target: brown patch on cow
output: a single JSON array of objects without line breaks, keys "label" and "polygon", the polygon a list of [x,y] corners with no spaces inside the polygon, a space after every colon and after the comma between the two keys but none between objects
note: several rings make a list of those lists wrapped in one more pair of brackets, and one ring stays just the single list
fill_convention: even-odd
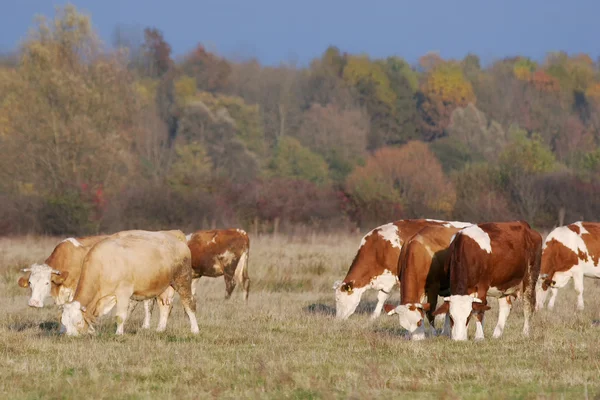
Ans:
[{"label": "brown patch on cow", "polygon": [[387,314],[388,313],[394,310],[395,308],[396,307],[390,304],[384,304],[384,310]]},{"label": "brown patch on cow", "polygon": [[[449,249],[450,254],[445,267],[450,276],[450,287],[452,295],[469,295],[476,291],[478,298],[485,299],[489,288],[494,287],[501,291],[523,284],[524,298],[530,303],[528,307],[533,307],[535,296],[535,286],[540,270],[540,266],[542,239],[540,234],[532,229],[527,222],[523,221],[510,222],[478,224],[480,228],[489,235],[493,250],[491,254],[481,249],[478,243],[461,231],[456,236]],[[485,309],[486,304],[474,303],[474,307]]]},{"label": "brown patch on cow", "polygon": [[[250,244],[248,235],[243,231],[235,229],[225,229],[221,230],[214,230],[198,231],[193,234],[187,244],[191,252],[191,263],[193,271],[193,279],[199,278],[203,276],[212,277],[224,276],[226,287],[226,297],[230,296],[237,283],[243,285],[243,290],[247,293],[250,281],[247,270],[246,265],[239,265],[243,254],[248,257]],[[237,268],[244,268],[238,272]]]},{"label": "brown patch on cow", "polygon": [[580,230],[579,226],[578,226],[574,224],[571,224],[566,227],[569,229],[578,235],[579,235],[581,231]]},{"label": "brown patch on cow", "polygon": [[[346,276],[342,282],[354,281],[354,288],[361,288],[369,284],[373,278],[383,274],[385,270],[389,270],[393,275],[398,276],[398,260],[400,255],[401,249],[394,246],[380,235],[381,227],[377,227],[369,234],[365,238],[365,242],[358,250],[353,260]],[[421,219],[415,219],[411,220],[400,220],[393,223],[398,229],[399,239],[401,246],[416,233],[426,226],[441,226],[445,221],[438,222]]]},{"label": "brown patch on cow", "polygon": [[589,232],[581,235],[582,239],[586,245],[588,254],[591,258],[593,262],[594,266],[598,266],[600,261],[600,223],[582,223],[582,226]]},{"label": "brown patch on cow", "polygon": [[449,311],[449,305],[450,305],[448,301],[445,301],[444,303],[434,311],[433,311],[432,315],[435,316],[442,314],[447,314]]},{"label": "brown patch on cow", "polygon": [[547,275],[543,289],[546,291],[554,274],[557,272],[569,271],[573,266],[579,263],[579,255],[576,254],[571,250],[555,239],[553,239],[546,243],[546,247],[543,251],[541,260],[541,273]]}]

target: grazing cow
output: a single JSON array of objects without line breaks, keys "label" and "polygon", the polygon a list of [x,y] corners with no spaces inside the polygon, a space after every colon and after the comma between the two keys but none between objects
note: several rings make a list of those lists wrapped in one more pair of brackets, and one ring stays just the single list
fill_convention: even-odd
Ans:
[{"label": "grazing cow", "polygon": [[579,222],[556,228],[549,233],[544,242],[542,253],[541,272],[536,290],[537,294],[536,309],[543,308],[549,287],[552,293],[548,305],[549,310],[553,308],[558,289],[564,287],[572,277],[577,295],[577,310],[584,310],[583,289],[583,277],[600,278],[600,223]]},{"label": "grazing cow", "polygon": [[202,230],[186,236],[191,253],[193,274],[193,291],[195,295],[195,284],[202,276],[213,277],[223,276],[225,281],[226,297],[227,300],[238,283],[243,288],[242,297],[247,301],[249,293],[250,280],[248,276],[249,238],[246,232],[240,229],[225,229],[221,230]]},{"label": "grazing cow", "polygon": [[336,317],[340,319],[347,319],[354,313],[364,292],[369,289],[378,290],[378,303],[371,315],[373,319],[379,317],[385,302],[389,297],[393,288],[398,282],[398,260],[403,243],[425,226],[448,226],[463,227],[471,224],[460,222],[452,222],[424,219],[416,219],[414,220],[401,220],[380,226],[372,230],[363,237],[359,248],[346,276],[343,281],[336,281],[332,287],[335,291],[336,309]]},{"label": "grazing cow", "polygon": [[[454,236],[461,229],[453,226],[438,225],[440,226],[427,226],[423,228],[406,242],[402,248],[398,262],[398,274],[400,281],[400,305],[394,307],[386,304],[385,309],[389,315],[398,314],[400,325],[408,331],[409,338],[416,340],[421,340],[425,338],[424,317],[426,313],[433,334],[435,335],[433,311],[437,306],[438,295],[449,295],[448,281],[445,276],[444,266],[448,252],[448,248]],[[424,303],[426,297],[428,302]]]},{"label": "grazing cow", "polygon": [[540,269],[542,239],[540,234],[532,229],[526,221],[486,223],[468,227],[457,233],[450,246],[445,268],[449,275],[451,296],[445,298],[445,303],[432,314],[447,313],[451,327],[451,337],[455,340],[467,340],[467,324],[472,314],[476,315],[476,340],[484,339],[483,322],[484,312],[490,308],[487,304],[487,296],[498,297],[499,309],[498,322],[492,337],[498,338],[502,335],[511,307],[510,296],[515,296],[522,287],[523,293],[524,326],[523,335],[529,335],[529,320],[535,305],[535,287]]},{"label": "grazing cow", "polygon": [[57,305],[62,305],[72,300],[79,278],[83,259],[92,246],[108,236],[90,236],[92,237],[68,238],[60,242],[43,264],[34,264],[22,271],[28,273],[19,279],[18,283],[22,288],[31,288],[31,296],[28,302],[28,306],[43,308],[45,297],[51,295]]},{"label": "grazing cow", "polygon": [[195,302],[191,289],[192,272],[190,251],[185,242],[183,232],[178,237],[167,232],[146,232],[142,231],[108,238],[96,244],[84,258],[80,280],[73,301],[64,305],[61,320],[64,331],[69,335],[76,335],[87,332],[93,332],[96,318],[108,314],[116,304],[117,326],[116,334],[123,334],[130,300],[145,300],[160,296],[159,307],[160,316],[157,331],[165,331],[174,291],[178,292],[185,310],[189,318],[192,333],[199,333],[195,312]]}]

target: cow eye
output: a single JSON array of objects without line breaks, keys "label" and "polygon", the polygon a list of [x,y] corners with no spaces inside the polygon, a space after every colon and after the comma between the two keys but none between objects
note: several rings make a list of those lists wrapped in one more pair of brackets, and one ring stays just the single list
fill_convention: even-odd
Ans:
[{"label": "cow eye", "polygon": [[49,282],[46,282],[46,285],[49,285]]},{"label": "cow eye", "polygon": [[28,285],[31,286],[31,281],[28,281]]}]

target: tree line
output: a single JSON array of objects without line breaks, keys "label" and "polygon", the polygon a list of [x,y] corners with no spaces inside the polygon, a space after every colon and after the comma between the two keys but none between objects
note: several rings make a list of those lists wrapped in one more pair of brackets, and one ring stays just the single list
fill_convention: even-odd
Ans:
[{"label": "tree line", "polygon": [[425,54],[415,66],[396,56],[377,60],[361,54],[348,54],[332,45],[306,67],[283,64],[276,67],[262,65],[255,59],[233,62],[200,45],[177,60],[159,29],[150,27],[139,33],[117,27],[111,48],[102,44],[92,27],[90,18],[71,6],[58,9],[54,19],[39,19],[17,53],[0,58],[0,233],[82,234],[136,228],[152,229],[239,226],[258,232],[307,228],[327,230],[366,228],[394,219],[423,217],[476,221],[525,219],[537,227],[551,227],[565,220],[597,220],[600,209],[595,200],[600,192],[600,67],[588,55],[554,52],[538,63],[525,56],[508,57],[483,68],[473,53],[461,60],[443,59],[436,53]]}]

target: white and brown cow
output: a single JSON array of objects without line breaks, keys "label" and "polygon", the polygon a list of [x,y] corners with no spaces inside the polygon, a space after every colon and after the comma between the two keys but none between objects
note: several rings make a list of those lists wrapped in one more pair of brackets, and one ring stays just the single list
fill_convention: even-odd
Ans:
[{"label": "white and brown cow", "polygon": [[202,276],[213,277],[224,276],[226,293],[225,298],[229,298],[238,283],[241,287],[243,300],[248,300],[250,281],[248,274],[249,238],[246,232],[240,229],[222,229],[218,230],[201,230],[187,236],[188,244],[192,255],[193,283],[193,290],[195,294],[195,284]]},{"label": "white and brown cow", "polygon": [[433,334],[435,334],[433,310],[437,307],[438,295],[449,295],[448,281],[444,268],[450,244],[455,235],[461,228],[450,226],[438,225],[440,226],[427,226],[423,228],[403,245],[398,262],[398,274],[400,282],[400,304],[396,307],[387,304],[383,306],[390,316],[398,313],[400,325],[408,331],[409,338],[416,340],[421,340],[425,338],[425,329],[424,318],[426,313]]},{"label": "white and brown cow", "polygon": [[27,273],[18,280],[19,286],[32,289],[28,306],[42,308],[46,297],[51,296],[57,305],[62,305],[72,300],[80,275],[82,261],[93,245],[107,237],[108,236],[89,236],[91,237],[68,238],[60,242],[43,264],[34,264],[22,271]]},{"label": "white and brown cow", "polygon": [[125,322],[127,318],[130,299],[141,301],[160,296],[159,308],[160,316],[157,331],[165,330],[171,307],[174,291],[179,293],[183,306],[189,318],[192,333],[199,333],[195,313],[195,301],[192,294],[191,282],[192,280],[191,253],[185,241],[185,235],[180,231],[178,236],[168,232],[154,232],[138,231],[138,232],[110,237],[96,244],[88,253],[83,262],[80,280],[75,293],[73,301],[64,305],[61,320],[64,331],[69,335],[76,335],[94,330],[94,324],[97,318],[107,314],[116,306],[117,326],[116,334],[123,334]]},{"label": "white and brown cow", "polygon": [[385,302],[389,297],[393,288],[398,282],[398,260],[403,243],[425,226],[449,226],[462,227],[470,225],[469,223],[444,221],[424,219],[415,219],[413,220],[401,220],[380,226],[367,233],[362,239],[361,243],[347,274],[343,281],[336,281],[332,287],[335,291],[336,309],[336,317],[340,319],[347,319],[354,313],[364,292],[370,289],[378,290],[378,302],[370,318],[377,318],[381,313]]},{"label": "white and brown cow", "polygon": [[577,294],[577,310],[584,310],[583,289],[583,277],[600,278],[600,223],[583,222],[579,221],[569,225],[556,228],[549,233],[545,240],[542,252],[541,271],[538,283],[536,308],[543,308],[549,288],[552,294],[548,304],[549,309],[553,309],[558,289],[563,287],[573,278],[574,287]]},{"label": "white and brown cow", "polygon": [[447,313],[451,327],[451,337],[455,340],[466,340],[468,323],[472,314],[476,316],[476,340],[484,339],[483,326],[484,312],[490,308],[487,304],[487,296],[498,297],[499,309],[499,318],[493,334],[496,338],[502,335],[511,307],[510,296],[515,296],[521,288],[523,292],[524,325],[522,334],[529,335],[529,321],[535,305],[535,287],[540,270],[542,239],[540,234],[534,230],[524,220],[515,222],[487,223],[470,226],[457,233],[449,248],[446,266],[450,281],[450,296],[446,298],[444,304],[432,314]]}]

